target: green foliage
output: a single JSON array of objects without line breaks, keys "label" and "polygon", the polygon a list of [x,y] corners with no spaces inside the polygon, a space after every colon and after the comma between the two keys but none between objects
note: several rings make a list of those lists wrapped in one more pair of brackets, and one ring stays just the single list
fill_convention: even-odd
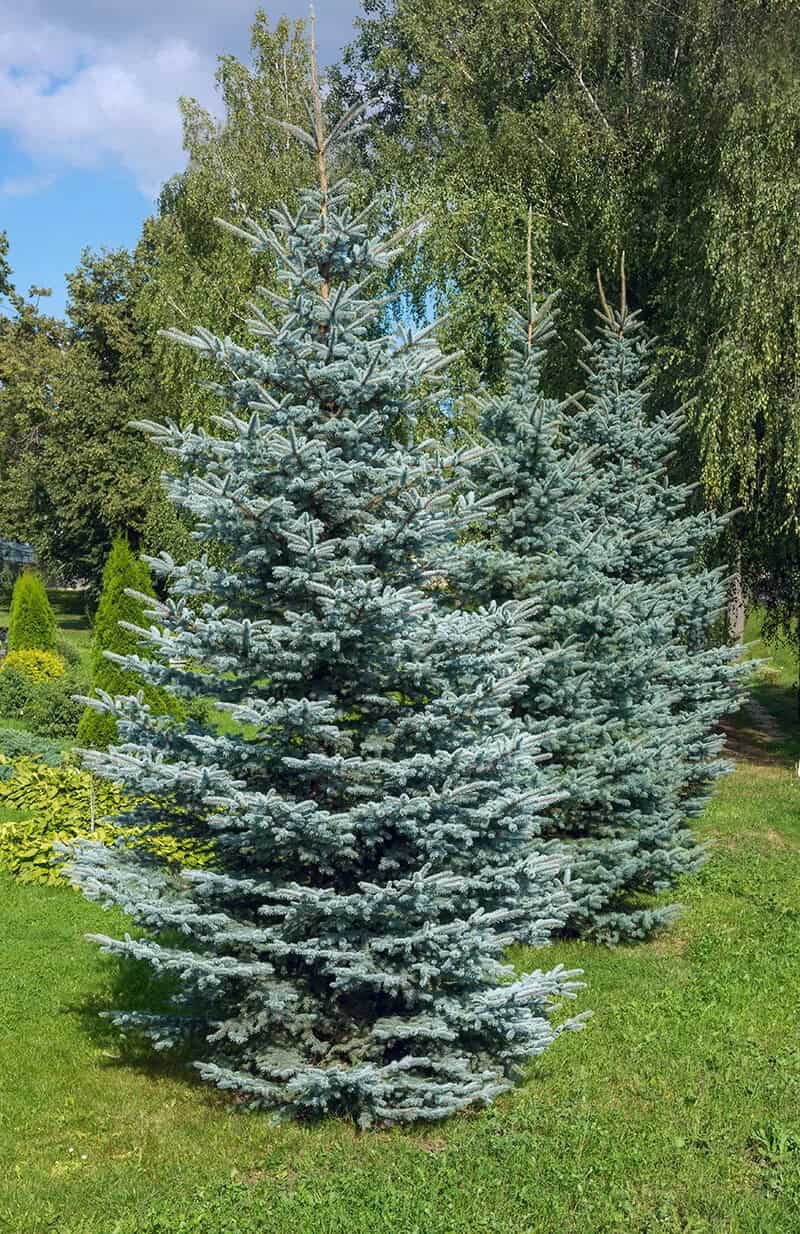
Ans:
[{"label": "green foliage", "polygon": [[[91,817],[101,818],[124,809],[125,801],[122,792],[113,785],[95,782],[92,776],[78,767],[62,764],[54,767],[36,758],[15,759],[10,776],[0,783],[0,803],[5,807],[24,814],[24,818],[0,825],[0,865],[22,881],[56,884],[63,878],[54,862],[54,842],[67,843],[91,831]],[[107,839],[111,829],[106,825],[103,833]]]},{"label": "green foliage", "polygon": [[[122,626],[123,622],[139,626],[145,621],[142,601],[127,594],[128,589],[152,597],[153,591],[147,566],[135,556],[126,539],[116,538],[104,568],[102,590],[95,618],[91,654],[92,687],[113,695],[128,695],[143,689],[145,700],[156,714],[168,713],[176,716],[181,714],[180,705],[174,697],[144,682],[133,672],[108,659],[104,652],[111,652],[117,655],[131,655],[140,648],[135,634]],[[105,749],[117,739],[117,725],[112,716],[86,706],[78,724],[77,740],[82,747]]]},{"label": "green foliage", "polygon": [[[591,320],[591,274],[596,264],[610,265],[623,244],[636,260],[641,249],[641,201],[652,181],[629,173],[658,151],[651,95],[682,32],[679,23],[645,5],[618,0],[599,6],[578,1],[544,0],[533,13],[511,0],[493,0],[478,7],[467,0],[444,0],[434,8],[424,0],[367,0],[357,39],[332,74],[332,106],[342,108],[358,98],[377,98],[381,132],[363,143],[371,183],[391,190],[388,196],[399,223],[424,216],[429,223],[398,268],[397,277],[418,315],[447,307],[452,314],[444,332],[446,342],[464,353],[456,368],[460,384],[470,388],[481,378],[498,379],[503,368],[502,343],[509,306],[524,309],[525,250],[529,211],[533,229],[532,276],[536,293],[562,289],[565,334]],[[573,376],[569,352],[555,351],[549,372],[562,390]]]},{"label": "green foliage", "polygon": [[53,651],[47,651],[34,648],[10,651],[0,664],[0,672],[15,671],[27,676],[35,686],[48,681],[55,681],[65,675],[65,665],[63,659]]},{"label": "green foliage", "polygon": [[782,49],[770,40],[727,86],[727,104],[716,135],[716,178],[701,207],[705,226],[705,269],[685,294],[681,334],[690,353],[705,357],[705,364],[690,367],[681,382],[687,396],[694,396],[693,421],[702,451],[702,476],[709,498],[721,509],[741,509],[732,530],[747,591],[767,605],[770,634],[788,636],[800,608],[800,391],[796,377],[800,367],[800,218],[796,206],[800,189],[796,138],[800,127],[800,85],[796,70],[800,41],[795,16],[795,30]]},{"label": "green foliage", "polygon": [[36,688],[30,677],[17,669],[10,667],[0,672],[0,716],[7,718],[20,718],[25,706],[32,697]]},{"label": "green foliage", "polygon": [[83,663],[80,652],[73,642],[59,631],[57,633],[57,653],[68,667],[69,671],[73,673],[77,676],[81,675]]},{"label": "green foliage", "polygon": [[0,669],[0,714],[8,718],[19,718],[33,734],[49,738],[74,738],[82,708],[73,698],[78,687],[74,677],[67,675],[63,660],[53,652],[31,649],[11,652],[5,658]]},{"label": "green foliage", "polygon": [[[458,373],[464,386],[501,376],[503,329],[508,306],[522,308],[526,216],[531,209],[533,226],[532,278],[536,293],[563,292],[562,334],[593,325],[592,275],[616,267],[621,249],[628,255],[630,307],[645,310],[662,355],[657,397],[665,407],[696,400],[672,470],[703,482],[706,502],[721,512],[741,509],[723,553],[731,561],[739,559],[751,596],[765,598],[773,632],[788,631],[800,608],[800,450],[798,385],[800,284],[797,139],[800,99],[797,70],[800,34],[794,0],[679,0],[666,6],[646,0],[540,0],[529,6],[498,0],[476,5],[467,0],[366,0],[356,39],[332,73],[331,104],[337,114],[356,98],[377,98],[380,134],[362,142],[370,184],[390,188],[391,214],[402,222],[425,214],[429,224],[395,275],[418,316],[445,305],[453,311],[445,338],[464,352]],[[546,386],[562,393],[572,387],[570,348],[555,349],[545,371]]]},{"label": "green foliage", "polygon": [[55,652],[56,644],[56,625],[54,615],[41,579],[30,571],[26,571],[20,575],[14,587],[11,603],[7,645],[9,653],[29,649],[38,649]]},{"label": "green foliage", "polygon": [[62,761],[62,746],[58,742],[33,734],[21,729],[0,728],[0,755],[7,761],[0,766],[3,778],[8,778],[13,770],[12,763],[21,758],[35,758],[41,760],[50,766],[56,766]]},{"label": "green foliage", "polygon": [[[0,756],[0,769],[9,771],[0,781],[0,806],[25,816],[0,825],[0,866],[21,881],[50,885],[63,884],[64,877],[60,870],[67,856],[54,850],[54,844],[68,846],[81,838],[91,837],[102,843],[111,844],[123,833],[109,818],[130,808],[130,800],[118,786],[97,779],[84,769],[69,762],[52,765],[38,757],[21,757],[10,763],[5,756]],[[182,863],[188,860],[201,867],[209,859],[210,849],[182,844],[167,836],[145,836],[140,830],[125,828],[126,842],[135,847],[140,846],[168,862]]]},{"label": "green foliage", "polygon": [[13,294],[13,286],[11,282],[11,269],[8,259],[8,254],[9,246],[7,233],[4,231],[0,231],[0,297],[5,297]]},{"label": "green foliage", "polygon": [[22,721],[34,734],[51,738],[75,738],[82,711],[81,704],[75,700],[76,685],[72,680],[65,678],[57,681],[45,681],[36,687],[22,709]]},{"label": "green foliage", "polygon": [[[251,252],[217,224],[218,216],[240,225],[248,218],[263,218],[283,200],[293,201],[311,173],[312,157],[305,148],[270,123],[269,116],[298,124],[306,123],[304,100],[308,70],[308,50],[303,23],[280,18],[272,29],[263,11],[257,13],[251,31],[251,57],[249,65],[228,54],[220,57],[216,77],[222,114],[219,120],[192,99],[180,100],[187,168],[163,187],[157,217],[147,220],[135,259],[146,276],[137,299],[137,313],[148,338],[152,339],[157,371],[159,416],[172,415],[179,423],[206,423],[217,407],[203,384],[213,373],[199,353],[177,349],[158,336],[159,329],[190,327],[199,320],[221,335],[242,335],[242,304],[254,297],[259,286],[275,290],[274,262],[268,254]],[[166,543],[150,532],[147,545],[160,550]]]},{"label": "green foliage", "polygon": [[157,395],[146,333],[135,318],[136,291],[144,275],[128,252],[122,250],[100,254],[85,252],[78,268],[68,278],[70,324],[45,316],[37,303],[14,295],[10,316],[0,316],[0,529],[4,535],[32,542],[47,573],[67,578],[86,577],[95,585],[114,534],[124,531],[135,538],[143,537],[148,526],[159,526],[164,544],[175,548],[177,538],[169,535],[170,509],[160,489],[158,452],[145,446],[129,427],[129,420],[146,414]]},{"label": "green foliage", "polygon": [[66,675],[64,661],[54,652],[30,649],[9,652],[0,666],[0,714],[9,717],[19,717],[32,732],[40,736],[52,738],[74,737],[81,709],[73,698],[76,688],[76,680]]}]

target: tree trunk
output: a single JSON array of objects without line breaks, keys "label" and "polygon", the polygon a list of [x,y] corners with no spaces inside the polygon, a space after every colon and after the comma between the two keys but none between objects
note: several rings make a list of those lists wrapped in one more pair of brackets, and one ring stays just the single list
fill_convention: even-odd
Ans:
[{"label": "tree trunk", "polygon": [[741,551],[737,547],[736,558],[736,570],[730,583],[728,603],[728,623],[729,637],[731,641],[738,644],[743,640],[745,625],[745,600],[742,583],[741,572]]}]

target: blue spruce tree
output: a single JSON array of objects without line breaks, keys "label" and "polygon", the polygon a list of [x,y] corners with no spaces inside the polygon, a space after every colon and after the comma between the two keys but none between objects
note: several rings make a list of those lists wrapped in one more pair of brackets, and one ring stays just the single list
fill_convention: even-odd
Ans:
[{"label": "blue spruce tree", "polygon": [[540,601],[530,627],[542,653],[542,667],[513,706],[553,759],[553,772],[566,797],[548,812],[542,835],[557,838],[569,851],[569,890],[573,901],[565,930],[609,942],[645,937],[674,916],[675,906],[654,904],[653,897],[699,866],[704,854],[686,822],[705,802],[710,786],[723,769],[716,720],[737,703],[735,650],[712,643],[711,629],[725,601],[722,572],[701,568],[698,557],[718,528],[712,516],[686,513],[688,489],[668,483],[666,464],[680,426],[676,417],[645,417],[645,356],[638,321],[626,311],[604,317],[599,341],[591,346],[590,383],[585,406],[572,399],[560,404],[541,393],[540,368],[553,328],[548,305],[537,311],[529,293],[529,317],[513,321],[506,391],[482,401],[481,426],[492,447],[472,469],[479,490],[503,490],[488,542],[468,545],[449,577],[468,604],[531,596]]},{"label": "blue spruce tree", "polygon": [[[595,479],[587,494],[586,522],[597,528],[603,575],[608,587],[629,596],[632,647],[637,641],[646,657],[650,643],[650,661],[629,706],[640,714],[639,727],[650,739],[650,753],[639,767],[640,782],[650,782],[637,823],[639,844],[629,858],[631,891],[658,891],[673,887],[681,874],[698,867],[704,856],[686,822],[702,810],[717,779],[729,768],[721,755],[724,738],[718,721],[740,705],[748,666],[741,661],[740,649],[723,641],[727,581],[725,569],[707,564],[724,531],[725,519],[708,510],[693,508],[691,485],[673,481],[668,469],[685,424],[682,410],[671,413],[647,408],[652,342],[645,336],[640,315],[628,308],[623,257],[619,309],[610,308],[598,277],[602,309],[596,339],[586,340],[583,365],[588,377],[587,395],[568,423],[569,448],[577,453],[588,446],[593,450]],[[666,916],[663,909],[651,916],[645,911],[633,917],[637,930],[658,924]],[[629,926],[623,911],[615,925],[623,935]],[[624,794],[617,815],[630,808]]]},{"label": "blue spruce tree", "polygon": [[511,715],[511,705],[537,667],[525,605],[515,601],[474,612],[447,611],[435,602],[434,580],[481,503],[453,498],[461,460],[442,460],[430,443],[414,443],[413,425],[427,404],[415,392],[436,382],[444,365],[429,332],[401,338],[384,333],[385,299],[368,293],[394,256],[391,244],[370,237],[367,212],[352,214],[342,183],[329,187],[318,90],[309,133],[298,134],[318,153],[321,189],[304,193],[298,212],[275,211],[271,227],[249,222],[241,238],[277,259],[283,294],[268,296],[280,322],[254,309],[252,347],[199,330],[173,336],[217,364],[221,411],[213,432],[148,424],[149,434],[173,456],[174,473],[165,478],[173,502],[193,518],[201,556],[182,566],[164,556],[149,563],[166,581],[167,600],[145,599],[152,625],[139,633],[147,649],[124,662],[143,679],[183,698],[210,697],[229,718],[224,729],[152,714],[141,695],[95,700],[119,725],[121,745],[84,756],[97,775],[122,783],[138,801],[121,822],[214,845],[209,869],[174,868],[130,848],[81,844],[70,870],[88,897],[121,906],[146,936],[95,939],[109,954],[142,959],[177,982],[171,1012],[115,1013],[118,1026],[148,1034],[159,1050],[187,1040],[201,1076],[252,1105],[291,1115],[338,1113],[367,1125],[439,1118],[511,1088],[527,1061],[554,1041],[553,1008],[578,985],[562,968],[515,977],[502,956],[522,920],[541,944],[569,909],[555,848],[537,840],[552,789],[540,772],[541,747]]}]

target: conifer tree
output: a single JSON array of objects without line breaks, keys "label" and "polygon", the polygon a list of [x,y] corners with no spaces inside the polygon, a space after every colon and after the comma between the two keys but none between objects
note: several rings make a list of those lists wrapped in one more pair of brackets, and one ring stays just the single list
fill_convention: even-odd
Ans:
[{"label": "conifer tree", "polygon": [[178,982],[172,1013],[118,1013],[116,1024],[146,1032],[160,1049],[188,1037],[201,1076],[254,1105],[293,1114],[340,1113],[367,1124],[439,1118],[511,1087],[525,1062],[553,1041],[552,1002],[574,991],[573,975],[557,969],[514,977],[502,956],[521,919],[540,943],[568,909],[556,851],[536,839],[550,794],[538,744],[511,717],[510,705],[538,663],[528,644],[526,606],[516,601],[475,612],[449,612],[433,601],[430,585],[481,503],[453,500],[453,483],[431,443],[413,443],[413,425],[427,404],[415,391],[434,382],[444,367],[429,330],[401,341],[383,331],[385,300],[368,295],[397,248],[368,234],[369,212],[351,213],[343,183],[329,186],[327,157],[338,133],[324,139],[319,91],[315,90],[311,134],[301,134],[319,159],[320,189],[304,193],[298,211],[275,210],[269,227],[252,221],[240,234],[255,250],[275,255],[282,290],[278,328],[256,307],[249,348],[201,329],[173,336],[218,363],[221,411],[212,431],[149,424],[149,433],[172,453],[175,470],[165,481],[175,503],[194,518],[201,556],[182,566],[165,557],[150,562],[167,579],[167,600],[149,602],[148,655],[127,657],[128,668],[184,697],[212,694],[229,714],[234,732],[154,716],[138,697],[103,697],[101,706],[119,723],[122,745],[86,759],[100,775],[162,800],[157,810],[145,800],[125,818],[152,831],[214,841],[212,868],[175,870],[127,849],[82,844],[70,871],[89,897],[120,905],[147,932],[144,938],[96,939],[108,953],[139,957]]},{"label": "conifer tree", "polygon": [[620,315],[604,316],[599,343],[590,346],[590,386],[585,403],[556,403],[542,395],[538,377],[545,346],[553,332],[548,307],[536,311],[531,299],[529,320],[514,322],[507,391],[482,403],[480,424],[495,450],[482,458],[474,475],[479,488],[505,490],[489,543],[471,545],[450,577],[469,602],[533,595],[542,601],[531,625],[545,656],[543,669],[515,706],[533,732],[541,732],[566,798],[549,811],[543,834],[556,837],[569,849],[571,908],[566,931],[611,942],[645,937],[674,916],[675,906],[654,904],[653,894],[669,889],[703,860],[703,851],[686,823],[705,801],[708,787],[722,769],[716,720],[736,703],[734,650],[710,644],[710,628],[725,601],[721,572],[701,570],[696,559],[714,528],[713,518],[686,513],[687,489],[668,484],[665,461],[678,427],[676,418],[660,417],[651,425],[644,414],[644,356],[638,321],[623,308]]},{"label": "conifer tree", "polygon": [[[101,593],[95,617],[91,654],[92,687],[113,695],[133,693],[142,688],[144,700],[155,713],[166,712],[177,713],[177,700],[165,692],[144,683],[121,665],[121,659],[139,650],[139,642],[133,628],[140,627],[144,619],[144,597],[152,598],[154,593],[147,565],[133,553],[125,537],[116,537],[104,567]],[[104,749],[117,740],[117,726],[111,714],[88,705],[78,725],[77,740],[79,746]]]},{"label": "conifer tree", "polygon": [[56,651],[57,635],[55,617],[42,581],[37,575],[30,571],[25,571],[17,578],[12,592],[7,645],[9,651],[36,649]]},{"label": "conifer tree", "polygon": [[[693,485],[673,481],[667,470],[686,422],[682,408],[673,413],[647,407],[653,345],[644,332],[640,314],[628,308],[623,257],[619,309],[611,309],[598,278],[602,308],[596,339],[584,341],[588,394],[568,424],[572,448],[578,450],[590,443],[595,452],[595,482],[588,493],[588,520],[600,526],[603,572],[611,584],[638,590],[638,624],[660,630],[649,674],[649,698],[663,697],[661,741],[676,778],[672,796],[676,819],[694,817],[706,804],[711,787],[728,766],[720,757],[723,740],[717,721],[740,705],[748,666],[741,661],[738,648],[714,638],[726,606],[728,583],[724,567],[708,567],[709,550],[719,541],[729,518],[692,506]],[[654,859],[664,863],[662,886],[684,865],[679,856],[676,868],[667,832],[654,831]]]}]

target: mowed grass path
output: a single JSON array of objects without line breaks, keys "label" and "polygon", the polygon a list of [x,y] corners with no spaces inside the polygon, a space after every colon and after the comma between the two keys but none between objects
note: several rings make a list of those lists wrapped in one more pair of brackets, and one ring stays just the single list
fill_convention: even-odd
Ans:
[{"label": "mowed grass path", "polygon": [[708,866],[680,890],[687,911],[676,925],[653,944],[612,950],[574,944],[518,953],[519,965],[565,964],[584,968],[589,986],[578,1006],[594,1009],[585,1033],[567,1036],[531,1067],[527,1083],[489,1109],[436,1125],[358,1134],[346,1123],[274,1126],[266,1116],[242,1114],[168,1062],[137,1058],[97,1017],[98,1010],[141,996],[142,974],[130,973],[122,990],[115,966],[82,939],[86,931],[118,932],[126,923],[67,890],[26,888],[0,878],[0,1230],[26,1234],[499,1234],[798,1234],[800,1221],[800,789],[787,744],[771,743],[763,762],[742,762],[699,825],[712,848]]}]

